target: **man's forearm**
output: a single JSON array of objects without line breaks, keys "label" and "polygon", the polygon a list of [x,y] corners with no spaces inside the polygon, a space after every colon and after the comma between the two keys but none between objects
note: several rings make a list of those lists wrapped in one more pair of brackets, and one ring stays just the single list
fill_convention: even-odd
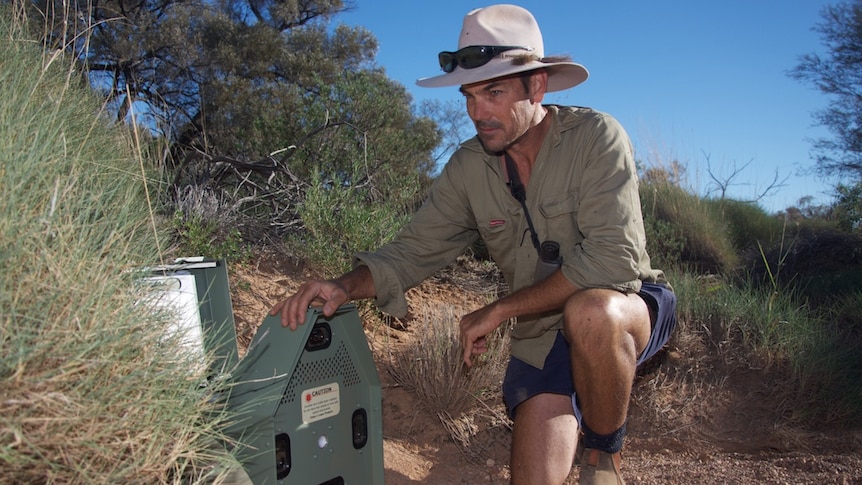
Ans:
[{"label": "man's forearm", "polygon": [[507,318],[511,318],[548,312],[557,310],[561,310],[567,299],[578,290],[559,270],[553,273],[546,279],[539,284],[523,288],[506,296],[494,303],[499,306],[499,312]]},{"label": "man's forearm", "polygon": [[367,266],[361,265],[337,278],[333,282],[343,287],[351,300],[355,300],[367,298],[372,298],[376,296],[376,292],[371,272]]}]

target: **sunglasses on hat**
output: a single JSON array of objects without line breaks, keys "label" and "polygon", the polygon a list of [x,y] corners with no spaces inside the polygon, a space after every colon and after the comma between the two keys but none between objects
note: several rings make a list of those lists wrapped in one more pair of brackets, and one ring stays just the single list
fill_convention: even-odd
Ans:
[{"label": "sunglasses on hat", "polygon": [[456,52],[444,51],[438,54],[439,63],[442,70],[447,73],[453,72],[457,65],[465,69],[472,69],[477,68],[486,64],[491,60],[506,51],[518,49],[532,51],[532,48],[520,46],[469,46],[461,49]]}]

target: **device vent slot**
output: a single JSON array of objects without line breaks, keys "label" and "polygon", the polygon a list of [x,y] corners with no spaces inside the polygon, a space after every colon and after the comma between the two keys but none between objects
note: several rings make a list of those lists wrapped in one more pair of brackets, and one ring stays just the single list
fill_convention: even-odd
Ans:
[{"label": "device vent slot", "polygon": [[297,364],[283,395],[281,403],[291,403],[296,399],[298,387],[300,392],[310,383],[326,382],[340,376],[344,387],[350,387],[361,383],[361,377],[349,353],[345,342],[341,341],[334,355],[325,359],[312,360],[316,353],[304,352]]}]

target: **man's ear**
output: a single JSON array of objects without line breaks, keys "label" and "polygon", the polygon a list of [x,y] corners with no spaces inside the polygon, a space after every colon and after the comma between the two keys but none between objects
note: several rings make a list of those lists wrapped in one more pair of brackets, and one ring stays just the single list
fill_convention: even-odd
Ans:
[{"label": "man's ear", "polygon": [[544,96],[547,92],[548,72],[544,69],[537,69],[530,77],[530,85],[531,89],[530,98],[534,104],[540,104],[543,100]]}]

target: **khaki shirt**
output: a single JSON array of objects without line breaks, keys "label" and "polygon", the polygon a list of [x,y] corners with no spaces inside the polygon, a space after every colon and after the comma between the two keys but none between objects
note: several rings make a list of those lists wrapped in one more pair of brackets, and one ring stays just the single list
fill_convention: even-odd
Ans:
[{"label": "khaki shirt", "polygon": [[[526,203],[540,241],[552,240],[560,242],[564,276],[577,288],[610,288],[625,292],[638,292],[642,281],[665,282],[662,272],[651,268],[646,249],[636,170],[631,143],[622,126],[612,116],[589,109],[548,105],[552,122],[532,170],[526,190]],[[432,186],[427,199],[393,241],[375,252],[356,254],[353,265],[367,265],[371,271],[377,295],[376,304],[387,313],[401,317],[408,310],[404,292],[451,262],[481,236],[512,291],[532,285],[538,254],[531,241],[523,209],[510,193],[502,157],[486,154],[476,137],[459,146]],[[556,337],[556,330],[562,328],[562,312],[519,316],[512,334],[512,355],[540,369]]]}]

